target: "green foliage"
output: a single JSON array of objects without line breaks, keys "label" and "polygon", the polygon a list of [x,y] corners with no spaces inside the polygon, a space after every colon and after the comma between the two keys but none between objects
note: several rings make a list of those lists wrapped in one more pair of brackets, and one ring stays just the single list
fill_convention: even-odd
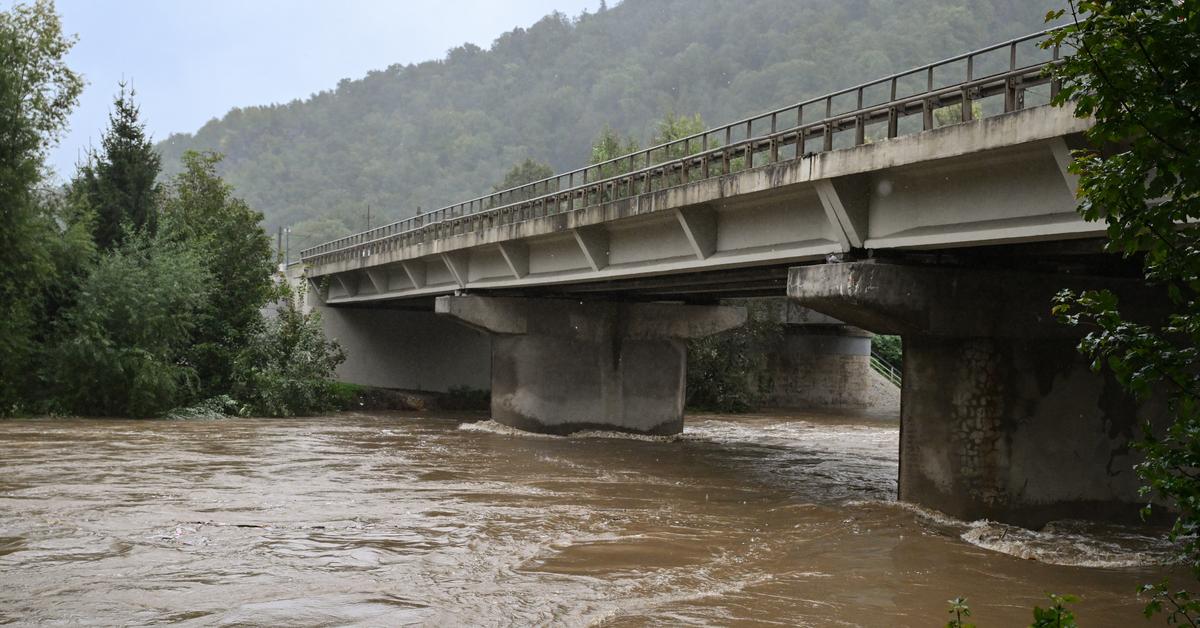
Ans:
[{"label": "green foliage", "polygon": [[50,382],[56,407],[65,412],[88,415],[144,417],[155,416],[193,399],[198,385],[195,369],[182,359],[191,343],[195,319],[215,285],[199,254],[182,244],[133,235],[126,244],[102,257],[83,281],[75,303],[56,320],[56,340],[49,356],[45,379]]},{"label": "green foliage", "polygon": [[346,410],[351,409],[353,402],[368,389],[364,386],[345,382],[329,382],[329,391],[332,401],[337,409]]},{"label": "green foliage", "polygon": [[[1144,484],[1144,492],[1169,503],[1177,515],[1172,535],[1184,543],[1185,553],[1198,577],[1200,570],[1200,477],[1194,473],[1200,465],[1200,274],[1200,164],[1200,81],[1196,80],[1200,49],[1194,42],[1200,29],[1200,3],[1166,0],[1072,1],[1072,24],[1045,43],[1076,51],[1054,73],[1063,85],[1054,103],[1073,107],[1076,115],[1096,119],[1087,136],[1094,149],[1077,151],[1070,170],[1079,176],[1079,213],[1089,221],[1106,221],[1109,250],[1143,260],[1145,280],[1162,287],[1172,309],[1165,322],[1134,321],[1127,318],[1117,297],[1108,291],[1060,292],[1053,310],[1068,324],[1086,326],[1091,330],[1079,346],[1097,370],[1107,367],[1127,390],[1140,398],[1156,390],[1166,395],[1172,423],[1164,435],[1147,429],[1138,445],[1145,459],[1135,467]],[[1058,19],[1064,12],[1054,10],[1047,19]]]},{"label": "green foliage", "polygon": [[902,0],[894,3],[857,0],[627,0],[604,11],[572,18],[554,13],[532,25],[503,33],[487,48],[464,44],[437,61],[387,67],[302,100],[276,105],[235,109],[191,134],[172,135],[159,145],[169,169],[187,149],[219,150],[227,155],[220,172],[252,206],[266,213],[267,230],[315,219],[333,219],[348,227],[360,228],[363,208],[368,203],[384,222],[413,215],[418,207],[431,210],[487,193],[512,165],[531,155],[563,173],[592,159],[590,142],[606,127],[647,147],[664,111],[697,112],[708,122],[728,122],[1039,29],[1047,0]]},{"label": "green foliage", "polygon": [[975,628],[975,624],[963,621],[963,618],[971,616],[971,611],[965,598],[960,597],[947,601],[950,605],[949,614],[954,616],[951,620],[947,622],[946,628]]},{"label": "green foliage", "polygon": [[37,191],[44,178],[42,163],[46,150],[56,142],[82,89],[82,79],[65,65],[64,58],[75,40],[62,34],[61,23],[50,0],[41,0],[32,4],[16,4],[0,13],[0,416],[28,411],[28,402],[39,384],[33,378],[48,325],[48,311],[54,308],[55,294],[70,283],[69,271],[90,255],[90,245],[78,237],[79,217],[66,212],[59,199]]},{"label": "green foliage", "polygon": [[261,326],[261,309],[273,295],[271,241],[260,225],[262,216],[233,195],[232,188],[215,173],[221,158],[218,154],[189,152],[184,155],[184,170],[173,177],[166,188],[162,205],[162,230],[165,238],[186,244],[198,252],[207,270],[221,288],[212,292],[198,314],[187,359],[196,369],[204,397],[229,390],[235,356]]},{"label": "green foliage", "polygon": [[689,341],[687,352],[687,405],[694,408],[726,412],[743,412],[752,410],[771,389],[773,382],[765,349],[782,343],[782,324],[777,316],[771,316],[770,305],[754,301],[736,302],[748,308],[748,321],[743,326],[714,335]]},{"label": "green foliage", "polygon": [[346,357],[339,344],[324,337],[318,312],[305,312],[302,307],[303,294],[293,294],[283,282],[284,290],[273,316],[269,318],[261,331],[249,338],[246,346],[236,357],[232,377],[232,394],[241,405],[240,414],[247,416],[295,416],[340,409],[343,405],[345,389],[334,384],[331,380],[335,369]]},{"label": "green foliage", "polygon": [[1045,609],[1035,606],[1033,613],[1034,620],[1030,628],[1079,628],[1074,614],[1070,609],[1066,608],[1066,604],[1077,602],[1077,597],[1070,595],[1047,594],[1053,605]]},{"label": "green foliage", "polygon": [[1150,594],[1151,600],[1144,609],[1144,614],[1148,619],[1159,613],[1165,612],[1168,625],[1185,625],[1194,627],[1200,625],[1200,600],[1194,599],[1191,593],[1185,590],[1178,590],[1172,591],[1168,586],[1168,582],[1164,580],[1157,584],[1146,584],[1139,588],[1139,594]]},{"label": "green foliage", "polygon": [[238,408],[237,402],[226,394],[208,398],[189,406],[174,409],[166,414],[165,418],[174,420],[218,419],[236,415]]},{"label": "green foliage", "polygon": [[[611,128],[606,126],[592,143],[589,164],[595,165],[604,163],[622,156],[637,152],[639,148],[637,140],[632,137],[622,138],[620,134]],[[632,160],[604,165],[597,169],[594,174],[589,172],[590,180],[601,180],[638,169],[645,165]]]},{"label": "green foliage", "polygon": [[897,335],[874,335],[871,342],[872,348],[872,352],[880,356],[892,365],[898,367],[902,366],[903,358],[902,338]]},{"label": "green foliage", "polygon": [[[935,128],[960,123],[962,122],[962,102],[933,110],[934,122]],[[983,118],[983,110],[981,104],[977,101],[972,102],[972,110],[973,119],[977,120]]]},{"label": "green foliage", "polygon": [[509,170],[502,181],[492,186],[492,192],[500,192],[554,176],[554,171],[549,165],[527,158]]},{"label": "green foliage", "polygon": [[145,125],[139,119],[139,109],[133,101],[135,94],[131,89],[127,94],[125,83],[120,83],[120,90],[113,103],[114,110],[109,113],[109,125],[101,140],[101,153],[89,155],[87,162],[81,165],[72,185],[95,214],[94,235],[97,246],[102,250],[109,250],[119,246],[128,233],[144,232],[152,236],[156,228],[158,187],[156,180],[160,172],[161,159],[145,132]]}]

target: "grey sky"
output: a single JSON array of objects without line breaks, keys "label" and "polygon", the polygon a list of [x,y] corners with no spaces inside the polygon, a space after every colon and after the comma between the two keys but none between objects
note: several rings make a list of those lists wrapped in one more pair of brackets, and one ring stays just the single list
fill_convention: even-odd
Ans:
[{"label": "grey sky", "polygon": [[[61,178],[69,177],[88,144],[98,144],[118,81],[124,78],[136,89],[144,120],[156,140],[175,132],[191,132],[233,107],[285,102],[334,87],[341,78],[359,78],[369,71],[390,65],[442,58],[448,49],[468,41],[487,48],[498,35],[517,26],[527,26],[555,9],[574,17],[584,9],[594,12],[600,0],[443,0],[437,1],[365,0],[57,0],[66,32],[80,36],[67,61],[73,69],[84,74],[88,84],[60,145],[51,153],[51,163]],[[0,8],[12,2],[0,0]]]}]

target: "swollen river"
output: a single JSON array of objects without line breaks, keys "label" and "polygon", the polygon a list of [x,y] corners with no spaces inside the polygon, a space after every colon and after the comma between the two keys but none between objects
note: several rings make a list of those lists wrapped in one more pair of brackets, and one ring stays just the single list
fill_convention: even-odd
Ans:
[{"label": "swollen river", "polygon": [[1172,548],[1138,530],[1060,522],[1036,533],[985,522],[962,522],[895,504],[898,431],[896,423],[828,416],[689,417],[683,436],[671,439],[612,438],[598,433],[567,438],[523,435],[475,418],[401,414],[354,414],[295,420],[237,419],[181,421],[0,420],[0,624],[334,626],[675,625],[944,626],[948,598],[967,596],[979,626],[1025,626],[1046,592],[1074,593],[1081,626],[1144,626],[1136,586],[1169,575],[1183,585],[1187,572],[1170,564]]}]

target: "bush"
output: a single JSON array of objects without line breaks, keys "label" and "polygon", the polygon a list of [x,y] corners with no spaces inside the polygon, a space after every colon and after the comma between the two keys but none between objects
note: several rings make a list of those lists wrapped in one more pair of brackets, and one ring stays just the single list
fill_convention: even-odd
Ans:
[{"label": "bush", "polygon": [[245,416],[295,416],[342,409],[346,390],[331,380],[336,367],[345,360],[345,353],[338,343],[326,339],[317,312],[304,312],[298,304],[303,294],[293,294],[283,282],[284,289],[274,317],[269,318],[261,331],[250,338],[247,345],[236,358],[233,370],[232,395],[241,405],[239,412]]},{"label": "bush", "polygon": [[875,335],[872,339],[871,347],[873,352],[894,366],[899,367],[902,365],[902,359],[903,353],[901,336],[896,335]]},{"label": "bush", "polygon": [[687,405],[694,408],[726,412],[743,412],[752,410],[771,389],[773,384],[767,354],[764,348],[778,345],[782,340],[782,325],[778,318],[771,315],[770,304],[748,301],[740,304],[747,306],[749,315],[747,323],[741,327],[708,337],[691,340],[688,345],[687,368]]},{"label": "bush", "polygon": [[196,313],[207,300],[213,283],[198,254],[182,244],[137,237],[100,259],[83,280],[76,300],[55,324],[55,344],[49,353],[45,375],[54,393],[56,410],[85,415],[151,417],[193,400],[197,380],[194,368],[181,358],[190,344]]}]

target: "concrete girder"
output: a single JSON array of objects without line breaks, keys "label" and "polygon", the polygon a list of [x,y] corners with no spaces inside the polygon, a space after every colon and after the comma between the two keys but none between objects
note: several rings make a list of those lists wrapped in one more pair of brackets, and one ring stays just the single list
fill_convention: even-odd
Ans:
[{"label": "concrete girder", "polygon": [[382,268],[366,268],[365,272],[376,293],[381,295],[389,291],[389,279],[387,271]]},{"label": "concrete girder", "polygon": [[352,273],[339,273],[334,275],[335,279],[347,295],[352,297],[358,294],[359,278]]},{"label": "concrete girder", "polygon": [[499,242],[498,247],[505,262],[512,273],[515,279],[520,279],[529,274],[530,262],[530,258],[529,247],[527,243],[519,241]]},{"label": "concrete girder", "polygon": [[1049,140],[1049,146],[1052,154],[1066,184],[1069,191],[1073,197],[1077,194],[1079,177],[1069,171],[1069,166],[1073,159],[1071,155],[1072,150],[1077,149],[1082,147],[1079,142],[1068,142],[1068,137],[1057,137]]},{"label": "concrete girder", "polygon": [[455,251],[440,254],[440,256],[459,288],[466,288],[469,277],[469,251]]},{"label": "concrete girder", "polygon": [[420,289],[425,287],[427,274],[426,263],[421,260],[417,259],[415,260],[405,260],[401,262],[402,267],[409,279],[415,289]]},{"label": "concrete girder", "polygon": [[870,205],[870,181],[868,175],[852,175],[815,181],[814,185],[823,208],[845,251],[855,248],[863,248],[868,232],[868,220]]},{"label": "concrete girder", "polygon": [[609,265],[609,236],[606,228],[600,224],[595,226],[582,227],[571,230],[590,268],[596,273]]},{"label": "concrete girder", "polygon": [[675,209],[675,215],[684,233],[698,260],[705,260],[717,251],[717,242],[718,223],[715,210],[706,204]]}]

